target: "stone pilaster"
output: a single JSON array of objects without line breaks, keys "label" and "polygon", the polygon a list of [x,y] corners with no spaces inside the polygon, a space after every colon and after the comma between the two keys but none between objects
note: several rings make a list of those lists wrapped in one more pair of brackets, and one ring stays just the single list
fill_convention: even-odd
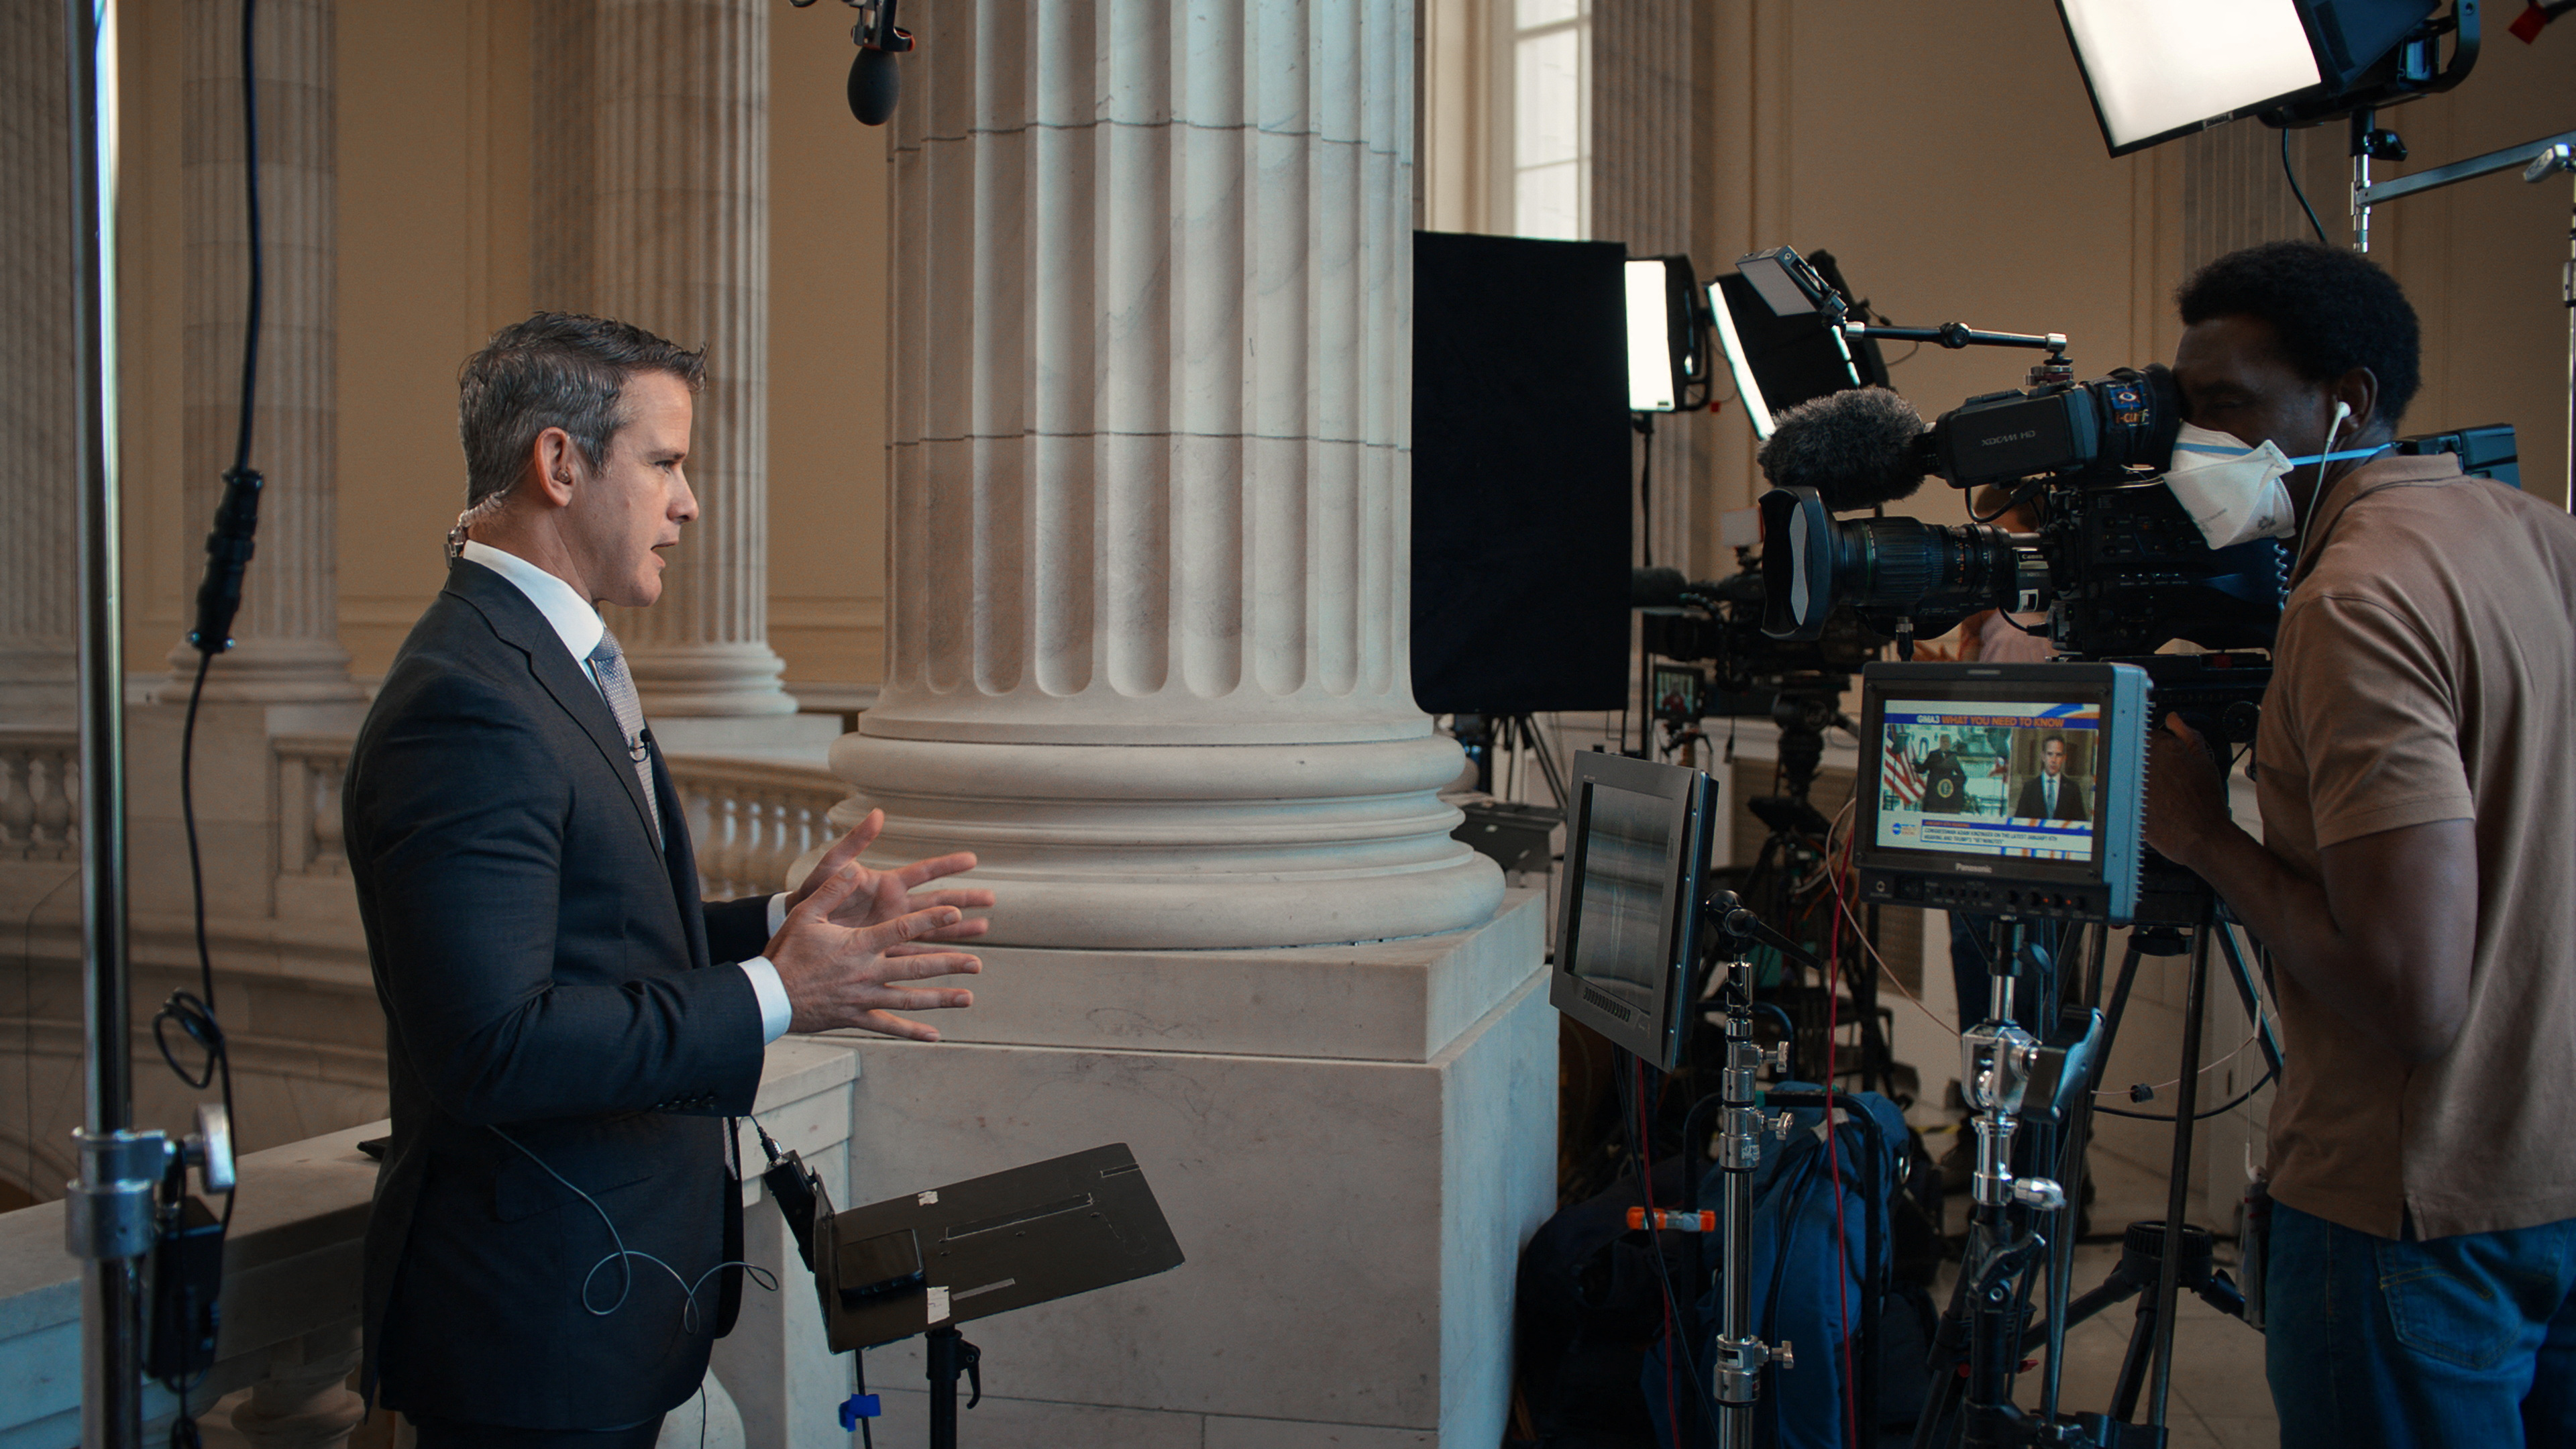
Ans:
[{"label": "stone pilaster", "polygon": [[885,806],[884,858],[972,847],[1001,902],[993,940],[1054,947],[1200,948],[1288,946],[1452,931],[1488,919],[1501,895],[1496,868],[1448,837],[1458,815],[1435,798],[1460,761],[1411,701],[1407,640],[1412,75],[1411,6],[1391,0],[1292,6],[1111,0],[1088,6],[961,0],[925,15],[895,124],[889,660],[884,696],[833,754],[858,793],[843,811]]},{"label": "stone pilaster", "polygon": [[613,612],[612,625],[625,645],[646,710],[661,723],[685,717],[785,716],[796,707],[777,682],[784,666],[767,641],[767,103],[770,0],[539,0],[535,14],[535,180],[532,288],[539,307],[617,317],[708,353],[706,387],[697,399],[690,479],[703,511],[675,552],[660,601],[650,610]]},{"label": "stone pilaster", "polygon": [[[2283,134],[2248,118],[2197,133],[2176,142],[2183,156],[2182,240],[2184,277],[2228,252],[2274,240],[2311,238],[2315,235],[2283,171]],[[2288,152],[2332,245],[2350,245],[2348,183],[2335,169],[2344,132],[2337,126],[2290,130]],[[2325,164],[2310,166],[2311,152]]]},{"label": "stone pilaster", "polygon": [[[254,559],[247,573],[234,650],[218,658],[209,677],[207,699],[263,703],[359,699],[337,633],[336,556],[336,76],[333,0],[267,0],[255,23],[264,293],[251,465],[266,476]],[[235,455],[249,262],[245,200],[239,9],[227,5],[183,7],[187,54],[183,164],[187,225],[184,424],[185,616],[192,614],[203,541]],[[182,637],[170,655],[175,678],[162,697],[181,699],[199,660]]]},{"label": "stone pilaster", "polygon": [[73,198],[63,21],[58,7],[20,4],[0,15],[0,77],[6,77],[6,110],[0,110],[0,293],[0,485],[0,510],[12,523],[0,533],[0,723],[68,723],[74,715],[78,594],[73,539],[79,491],[75,457],[81,421],[77,376],[61,364],[74,351],[75,249],[70,218]]},{"label": "stone pilaster", "polygon": [[[1625,243],[1632,257],[1691,253],[1694,236],[1693,162],[1698,155],[1691,69],[1695,48],[1690,0],[1624,0],[1592,8],[1592,238]],[[1706,470],[1707,428],[1687,415],[1658,416],[1655,434],[1635,446],[1641,465],[1651,455],[1652,502],[1637,515],[1640,561],[1676,566],[1694,578],[1692,504]],[[1727,269],[1734,257],[1692,256],[1702,279]]]}]

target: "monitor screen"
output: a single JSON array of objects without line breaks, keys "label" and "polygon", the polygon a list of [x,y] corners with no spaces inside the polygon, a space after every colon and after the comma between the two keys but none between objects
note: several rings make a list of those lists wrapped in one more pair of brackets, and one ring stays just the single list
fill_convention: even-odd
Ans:
[{"label": "monitor screen", "polygon": [[2099,701],[1960,700],[1889,700],[1884,708],[1880,744],[1883,754],[1873,843],[1887,849],[2090,862],[2099,854],[2093,795],[2099,772]]},{"label": "monitor screen", "polygon": [[1597,752],[1576,755],[1551,1000],[1560,1011],[1665,1070],[1677,1065],[1687,1030],[1715,790],[1704,772]]},{"label": "monitor screen", "polygon": [[2126,921],[2137,900],[2148,678],[2136,665],[2058,662],[2023,664],[1873,664],[1864,669],[1862,778],[1857,807],[1855,854],[1866,900],[1949,910]]}]

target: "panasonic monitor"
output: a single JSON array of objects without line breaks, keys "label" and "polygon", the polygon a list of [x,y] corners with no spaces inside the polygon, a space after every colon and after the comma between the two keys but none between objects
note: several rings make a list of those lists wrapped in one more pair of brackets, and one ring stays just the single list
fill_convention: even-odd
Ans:
[{"label": "panasonic monitor", "polygon": [[1549,1000],[1559,1011],[1664,1071],[1676,1068],[1687,1040],[1701,926],[1700,919],[1715,813],[1713,784],[1703,771],[1594,751],[1574,756],[1565,867]]},{"label": "panasonic monitor", "polygon": [[1853,856],[1866,902],[2008,916],[2128,922],[2138,904],[2149,677],[2134,665],[2066,662],[2013,664],[1871,664],[1863,670],[1863,717]]}]

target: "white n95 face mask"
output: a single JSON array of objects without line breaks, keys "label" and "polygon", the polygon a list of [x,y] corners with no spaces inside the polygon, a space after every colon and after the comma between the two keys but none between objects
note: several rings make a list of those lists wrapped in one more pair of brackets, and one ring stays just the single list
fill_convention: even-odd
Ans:
[{"label": "white n95 face mask", "polygon": [[2282,480],[2296,465],[2270,440],[2250,448],[2234,436],[2183,423],[2164,479],[2212,548],[2222,548],[2260,538],[2290,536],[2296,526],[2294,505]]}]

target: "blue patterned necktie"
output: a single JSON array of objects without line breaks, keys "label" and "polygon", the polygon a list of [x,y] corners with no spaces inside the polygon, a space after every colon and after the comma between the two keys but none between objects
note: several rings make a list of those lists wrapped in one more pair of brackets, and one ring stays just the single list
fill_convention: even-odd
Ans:
[{"label": "blue patterned necktie", "polygon": [[623,654],[613,634],[603,629],[600,641],[587,657],[601,692],[612,711],[641,787],[657,848],[662,845],[662,831],[649,754],[643,739],[644,720],[640,702]]}]

